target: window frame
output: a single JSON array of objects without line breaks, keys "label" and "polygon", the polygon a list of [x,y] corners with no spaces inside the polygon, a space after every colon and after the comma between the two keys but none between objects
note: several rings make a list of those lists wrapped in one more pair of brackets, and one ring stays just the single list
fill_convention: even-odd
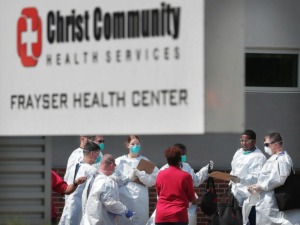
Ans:
[{"label": "window frame", "polygon": [[[300,92],[300,49],[268,49],[250,48],[246,48],[245,53],[245,84],[244,82],[246,92]],[[298,54],[298,70],[297,87],[264,87],[246,86],[246,54],[249,53],[255,53],[260,54],[258,53],[265,54]]]}]

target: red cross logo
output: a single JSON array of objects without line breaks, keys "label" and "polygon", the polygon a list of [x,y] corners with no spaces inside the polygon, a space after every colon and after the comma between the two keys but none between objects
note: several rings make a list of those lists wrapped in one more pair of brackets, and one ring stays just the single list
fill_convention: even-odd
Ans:
[{"label": "red cross logo", "polygon": [[22,63],[26,67],[31,67],[36,66],[37,62],[38,62],[38,58],[41,54],[42,46],[42,25],[40,17],[38,16],[38,12],[36,8],[30,7],[32,8],[25,8],[22,10],[20,18],[18,19],[17,28],[17,51]]}]

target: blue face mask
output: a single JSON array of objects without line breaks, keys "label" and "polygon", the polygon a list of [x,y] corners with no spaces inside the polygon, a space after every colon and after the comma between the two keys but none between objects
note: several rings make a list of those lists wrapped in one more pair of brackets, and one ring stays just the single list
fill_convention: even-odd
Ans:
[{"label": "blue face mask", "polygon": [[138,153],[140,150],[140,145],[135,145],[130,147],[130,151],[134,154]]},{"label": "blue face mask", "polygon": [[181,162],[186,162],[186,155],[181,155]]},{"label": "blue face mask", "polygon": [[102,143],[98,144],[99,147],[101,151],[104,149],[104,143]]}]

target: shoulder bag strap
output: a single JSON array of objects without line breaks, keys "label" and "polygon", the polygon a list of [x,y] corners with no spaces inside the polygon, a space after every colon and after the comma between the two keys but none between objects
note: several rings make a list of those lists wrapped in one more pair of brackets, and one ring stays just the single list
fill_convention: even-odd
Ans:
[{"label": "shoulder bag strap", "polygon": [[211,177],[209,177],[206,184],[206,190],[210,190],[214,193],[216,193],[215,184],[214,183],[214,179]]},{"label": "shoulder bag strap", "polygon": [[222,198],[221,203],[229,203],[231,200],[231,194],[232,196],[231,191],[231,187],[230,185],[224,193]]},{"label": "shoulder bag strap", "polygon": [[75,182],[76,176],[78,171],[80,167],[80,163],[77,163],[75,169],[74,177],[73,182]]},{"label": "shoulder bag strap", "polygon": [[93,185],[95,179],[97,175],[98,174],[94,174],[91,179],[91,180],[87,189],[87,199],[88,199],[90,191]]}]

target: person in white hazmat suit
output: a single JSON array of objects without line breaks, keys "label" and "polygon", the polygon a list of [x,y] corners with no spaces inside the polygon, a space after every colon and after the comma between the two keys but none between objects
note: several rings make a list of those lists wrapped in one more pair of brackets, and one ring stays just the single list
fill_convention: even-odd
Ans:
[{"label": "person in white hazmat suit", "polygon": [[[282,148],[283,143],[282,138],[280,134],[275,132],[276,133],[271,133],[265,136],[264,140],[265,152],[271,156],[267,161],[263,167],[259,176],[257,183],[248,187],[249,192],[253,194],[253,195],[258,194],[260,198],[257,198],[256,209],[257,218],[256,219],[256,223],[259,225],[300,225],[300,209],[296,209],[284,211],[279,211],[276,200],[274,194],[274,189],[284,184],[287,178],[291,172],[293,168],[293,163],[291,158],[286,151]],[[299,201],[296,198],[295,201]]]},{"label": "person in white hazmat suit", "polygon": [[[81,135],[80,138],[80,146],[72,152],[68,159],[64,179],[68,184],[71,184],[73,179],[72,175],[75,169],[75,166],[80,162],[81,162],[84,156],[83,153],[83,149],[85,145],[88,141],[92,141],[96,144],[100,146],[99,147],[101,151],[99,155],[94,164],[94,165],[97,171],[99,167],[99,163],[103,154],[102,153],[102,152],[104,148],[104,139],[102,135],[91,136]],[[66,203],[68,196],[65,196],[65,203]]]},{"label": "person in white hazmat suit", "polygon": [[[149,204],[148,187],[152,187],[155,183],[157,174],[159,169],[155,166],[151,174],[148,174],[144,171],[137,170],[137,166],[142,158],[143,159],[149,161],[148,159],[140,154],[140,140],[138,136],[134,135],[130,135],[127,139],[126,146],[129,150],[129,154],[120,157],[116,159],[116,165],[117,165],[115,173],[111,177],[118,183],[120,199],[124,204],[136,213],[133,222],[121,216],[119,224],[124,225],[141,225],[146,224],[149,217]],[[136,182],[137,178],[138,178],[140,182]]]},{"label": "person in white hazmat suit", "polygon": [[[242,147],[237,150],[233,157],[231,164],[232,169],[230,174],[235,176],[230,183],[231,187],[231,191],[241,207],[243,206],[244,202],[251,195],[246,188],[251,185],[256,183],[260,172],[262,168],[266,161],[266,157],[256,146],[256,133],[252,130],[246,130],[242,133],[240,141]],[[249,218],[249,225],[255,225],[256,218],[255,206],[251,206],[250,212],[247,213]]]},{"label": "person in white hazmat suit", "polygon": [[[196,173],[194,171],[188,163],[186,163],[187,155],[187,149],[185,145],[180,143],[176,143],[178,144],[174,144],[174,146],[178,147],[182,152],[181,158],[182,170],[189,173],[192,177],[194,187],[199,187],[208,177],[208,171],[213,169],[213,165],[214,165],[213,161],[210,161],[206,166],[202,168]],[[189,224],[190,225],[197,225],[197,205],[193,205],[191,202],[188,210]],[[156,209],[152,214],[148,221],[146,225],[155,225],[155,219]],[[165,164],[159,171],[169,168],[169,164]]]},{"label": "person in white hazmat suit", "polygon": [[95,166],[97,170],[99,167],[99,163],[103,154],[102,152],[105,146],[104,141],[104,137],[101,135],[98,135],[94,136],[80,136],[80,147],[74,150],[71,154],[68,159],[66,170],[64,178],[65,181],[69,180],[70,174],[72,169],[78,162],[82,161],[83,157],[83,148],[88,141],[92,141],[96,144],[98,144],[101,151],[98,158],[97,159],[94,166]]},{"label": "person in white hazmat suit", "polygon": [[[81,162],[77,163],[74,169],[70,175],[68,182],[72,182],[79,177],[87,177],[87,179],[98,171],[93,165],[100,153],[100,149],[98,145],[90,141],[86,143],[83,149],[84,156]],[[84,183],[79,185],[75,191],[67,198],[60,220],[59,225],[76,225],[80,224],[82,213],[82,193],[86,184]]]},{"label": "person in white hazmat suit", "polygon": [[70,180],[71,174],[71,173],[73,173],[72,168],[79,162],[83,159],[83,149],[85,145],[89,140],[89,137],[85,135],[81,135],[80,138],[80,143],[79,148],[75,149],[71,154],[68,159],[65,173],[64,177],[64,181],[65,181],[68,183],[67,181]]},{"label": "person in white hazmat suit", "polygon": [[97,173],[89,180],[83,192],[82,197],[83,214],[82,218],[81,225],[113,225],[117,224],[118,217],[124,215],[130,219],[134,219],[134,213],[130,210],[119,200],[119,196],[118,187],[115,181],[109,177],[114,171],[116,166],[114,158],[110,155],[106,153],[101,160],[99,169]]}]

